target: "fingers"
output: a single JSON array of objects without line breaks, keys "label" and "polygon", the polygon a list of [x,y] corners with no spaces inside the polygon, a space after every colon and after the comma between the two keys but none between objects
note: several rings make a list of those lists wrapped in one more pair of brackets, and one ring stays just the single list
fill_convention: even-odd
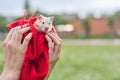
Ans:
[{"label": "fingers", "polygon": [[45,36],[45,37],[48,42],[49,52],[49,53],[53,53],[54,45],[52,41],[48,35]]},{"label": "fingers", "polygon": [[45,38],[46,38],[48,42],[48,46],[51,47],[52,43],[52,41],[46,34]]},{"label": "fingers", "polygon": [[10,40],[11,40],[11,38],[15,31],[21,28],[22,27],[18,26],[16,27],[12,29],[11,29],[6,38],[4,42],[6,43],[7,42]]},{"label": "fingers", "polygon": [[52,34],[57,37],[60,41],[61,43],[62,41],[57,34],[56,30],[55,29],[53,25],[54,34],[52,31],[51,35]]},{"label": "fingers", "polygon": [[52,32],[51,34],[53,34],[62,44],[62,40],[60,38],[57,34]]},{"label": "fingers", "polygon": [[18,44],[19,43],[20,45],[22,38],[23,34],[27,32],[29,29],[30,31],[30,27],[25,27],[25,28],[18,30],[15,31],[12,37],[11,41],[16,41],[14,42]]},{"label": "fingers", "polygon": [[58,33],[56,31],[53,25],[53,29],[56,34]]},{"label": "fingers", "polygon": [[[13,45],[17,45],[20,44],[21,46],[21,41],[24,33],[25,33],[31,29],[30,27],[25,27],[26,26],[28,25],[24,25],[23,24],[24,28],[21,29],[21,26],[16,27],[10,30],[10,32],[9,32],[7,37],[4,42],[4,44],[5,46],[7,42],[8,43],[9,41],[9,43],[13,43]],[[28,45],[30,38],[31,40],[32,34],[33,33],[31,33],[27,35],[24,40],[23,44],[23,48],[26,49],[27,44]]]},{"label": "fingers", "polygon": [[[15,40],[17,36],[14,36],[18,34],[19,38],[23,38],[19,36],[21,35],[31,29],[29,28],[31,27],[26,27],[28,25],[26,24],[22,26],[25,27],[26,28],[20,29],[22,28],[21,27],[21,26],[17,26],[17,27],[11,29],[6,38],[4,42],[5,43],[11,40],[11,39],[14,40]],[[17,39],[20,40],[22,39]],[[18,32],[17,33],[17,31],[18,31]]]},{"label": "fingers", "polygon": [[51,33],[47,33],[48,36],[53,40],[55,44],[59,46],[60,44],[61,46],[62,40],[56,35],[58,34],[54,34],[50,32]]},{"label": "fingers", "polygon": [[[60,53],[62,41],[57,35],[58,34],[52,33],[47,33],[46,39],[47,39],[49,47],[49,51],[50,51],[51,48],[52,52],[50,52],[49,53],[50,57],[49,55],[50,58],[50,62],[55,62],[59,59],[60,55]],[[51,44],[54,43],[54,46],[52,48]]]},{"label": "fingers", "polygon": [[24,39],[22,46],[22,49],[25,49],[23,50],[24,52],[27,48],[30,41],[32,37],[32,33],[29,33]]},{"label": "fingers", "polygon": [[21,43],[22,37],[24,33],[28,32],[31,28],[30,27],[26,27],[18,31],[17,36],[17,40],[20,44]]},{"label": "fingers", "polygon": [[27,32],[29,29],[30,31],[30,27],[26,27],[18,31],[19,34],[23,34]]},{"label": "fingers", "polygon": [[55,45],[54,52],[57,58],[61,57],[60,56],[61,46]]},{"label": "fingers", "polygon": [[24,24],[22,27],[24,28],[28,26],[28,24]]}]

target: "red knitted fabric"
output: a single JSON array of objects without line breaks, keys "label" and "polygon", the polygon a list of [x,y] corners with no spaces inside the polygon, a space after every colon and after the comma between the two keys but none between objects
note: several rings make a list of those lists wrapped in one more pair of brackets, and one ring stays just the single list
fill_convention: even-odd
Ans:
[{"label": "red knitted fabric", "polygon": [[45,76],[47,75],[49,66],[48,63],[48,57],[49,59],[48,50],[48,44],[45,38],[45,33],[40,32],[36,31],[36,30],[33,24],[34,24],[34,22],[38,19],[34,17],[27,20],[25,18],[25,14],[22,19],[16,21],[6,26],[10,29],[13,28],[17,26],[21,26],[22,29],[22,25],[26,24],[30,25],[31,29],[31,30],[23,35],[23,40],[27,33],[28,34],[30,32],[32,32],[32,38],[29,44],[26,52],[25,53],[25,57],[24,57],[25,59],[21,74],[20,80],[44,80]]}]

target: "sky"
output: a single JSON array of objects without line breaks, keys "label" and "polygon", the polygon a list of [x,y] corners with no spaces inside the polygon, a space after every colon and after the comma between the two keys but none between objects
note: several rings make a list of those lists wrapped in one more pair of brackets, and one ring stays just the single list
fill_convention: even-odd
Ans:
[{"label": "sky", "polygon": [[[81,17],[86,17],[89,13],[93,13],[96,16],[100,16],[102,14],[106,14],[108,15],[113,14],[118,11],[120,11],[120,0],[29,0],[30,2],[31,7],[32,11],[38,10],[42,10],[43,11],[51,14],[53,13],[57,13],[59,14],[64,13],[68,13],[70,14],[75,13],[79,15]],[[23,14],[24,10],[24,2],[26,1],[22,0],[0,0],[0,13],[1,15],[10,16],[21,16]]]}]

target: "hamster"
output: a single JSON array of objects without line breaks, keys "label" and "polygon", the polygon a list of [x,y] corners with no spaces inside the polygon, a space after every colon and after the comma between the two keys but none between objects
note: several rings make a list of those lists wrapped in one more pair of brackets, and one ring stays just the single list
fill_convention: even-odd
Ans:
[{"label": "hamster", "polygon": [[37,17],[37,19],[34,24],[37,31],[42,32],[48,32],[52,30],[53,25],[51,24],[53,24],[54,16],[50,17],[46,17],[40,14],[38,14]]}]

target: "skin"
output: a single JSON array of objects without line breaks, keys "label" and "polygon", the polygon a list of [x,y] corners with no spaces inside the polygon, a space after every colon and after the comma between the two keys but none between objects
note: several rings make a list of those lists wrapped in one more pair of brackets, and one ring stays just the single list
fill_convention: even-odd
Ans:
[{"label": "skin", "polygon": [[[30,40],[32,36],[32,33],[29,33],[25,38],[22,44],[21,45],[22,35],[25,33],[29,30],[30,30],[30,27],[25,27],[27,28],[20,29],[19,25],[18,27],[16,27],[12,29],[11,29],[6,38],[4,42],[4,68],[2,73],[0,77],[0,80],[19,80],[20,75],[22,66],[23,66],[24,58],[24,54],[26,50]],[[48,80],[48,78],[52,71],[60,56],[60,52],[62,41],[57,35],[56,33],[47,33],[46,38],[48,42],[49,50],[49,62],[50,68],[48,73],[45,79],[46,80]]]},{"label": "skin", "polygon": [[[51,73],[54,68],[55,64],[56,64],[60,57],[60,53],[62,41],[57,35],[57,34],[50,32],[51,33],[47,33],[46,38],[48,42],[49,50],[49,64],[50,66],[49,71],[45,79],[45,80],[49,80],[48,79]],[[52,41],[53,41],[53,42],[52,43]]]}]

